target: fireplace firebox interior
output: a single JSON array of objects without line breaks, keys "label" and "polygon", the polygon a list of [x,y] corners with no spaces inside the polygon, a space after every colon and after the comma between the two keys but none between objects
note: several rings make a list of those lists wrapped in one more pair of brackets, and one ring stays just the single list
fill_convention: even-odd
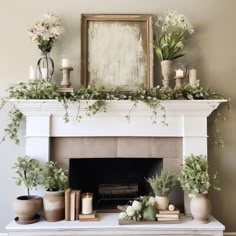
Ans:
[{"label": "fireplace firebox interior", "polygon": [[163,167],[163,158],[78,158],[74,159],[70,159],[70,187],[73,189],[79,189],[83,192],[89,192],[93,193],[93,199],[94,209],[100,211],[110,211],[108,212],[116,211],[118,205],[125,205],[131,200],[139,196],[150,194],[151,190],[146,180],[150,176],[160,173]]}]

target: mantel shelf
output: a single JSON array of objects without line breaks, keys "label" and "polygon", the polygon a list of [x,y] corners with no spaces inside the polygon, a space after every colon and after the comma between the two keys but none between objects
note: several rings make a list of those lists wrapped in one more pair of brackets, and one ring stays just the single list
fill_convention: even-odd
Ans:
[{"label": "mantel shelf", "polygon": [[[216,109],[219,105],[219,104],[228,101],[227,100],[220,100],[165,100],[161,101],[161,107],[164,107],[167,116],[187,116],[206,117],[210,115],[212,111]],[[55,100],[13,100],[12,98],[11,102],[25,115],[35,116],[46,115],[64,115],[65,109],[62,103]],[[137,106],[133,108],[134,102],[125,100],[114,101],[113,100],[107,102],[107,112],[98,112],[95,116],[126,116],[132,109],[132,117],[139,116],[144,116],[149,117],[153,114],[153,110],[144,103],[142,102],[138,102]],[[82,100],[80,103],[76,102],[75,103],[69,102],[68,105],[68,112],[72,117],[78,115],[78,110],[82,115],[86,112],[86,108],[88,104],[92,104],[96,100]],[[163,116],[163,112],[160,111],[160,106],[157,111],[159,110],[158,116]]]}]

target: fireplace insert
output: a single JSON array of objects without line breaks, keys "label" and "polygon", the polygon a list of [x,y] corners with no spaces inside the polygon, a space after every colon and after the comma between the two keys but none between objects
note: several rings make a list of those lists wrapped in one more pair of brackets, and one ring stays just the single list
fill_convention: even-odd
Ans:
[{"label": "fireplace insert", "polygon": [[130,200],[140,196],[149,194],[151,190],[148,183],[146,181],[147,178],[161,171],[163,164],[162,158],[80,158],[76,159],[70,159],[70,187],[73,189],[79,189],[83,192],[92,192],[94,197],[93,199],[94,209],[105,212],[112,212],[116,211],[118,205],[123,205],[128,204]]}]

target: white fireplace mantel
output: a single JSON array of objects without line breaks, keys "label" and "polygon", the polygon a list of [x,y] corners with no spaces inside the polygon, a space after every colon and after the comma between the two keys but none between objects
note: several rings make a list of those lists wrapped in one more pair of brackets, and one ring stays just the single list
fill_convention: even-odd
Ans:
[{"label": "white fireplace mantel", "polygon": [[[50,147],[49,143],[50,137],[183,137],[183,156],[193,153],[207,155],[207,118],[218,105],[227,100],[175,100],[161,101],[161,106],[165,107],[164,111],[159,109],[157,112],[158,116],[155,125],[152,120],[153,112],[146,104],[139,102],[135,108],[132,101],[107,101],[107,111],[98,113],[89,117],[86,114],[87,101],[82,101],[79,107],[79,103],[68,103],[68,111],[71,122],[65,123],[63,119],[65,112],[63,104],[55,100],[10,100],[26,117],[26,154],[30,156],[36,156],[44,160],[48,160]],[[78,110],[82,118],[80,122],[76,121],[76,117],[78,114]],[[163,117],[165,111],[167,126],[163,126]],[[130,114],[130,121],[125,117]],[[94,101],[88,101],[90,104]]]}]

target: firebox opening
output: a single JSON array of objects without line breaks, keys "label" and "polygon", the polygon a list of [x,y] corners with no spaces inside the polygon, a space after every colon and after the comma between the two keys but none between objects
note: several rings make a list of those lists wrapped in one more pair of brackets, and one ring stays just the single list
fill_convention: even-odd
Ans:
[{"label": "firebox opening", "polygon": [[70,159],[70,187],[73,189],[79,189],[83,192],[92,192],[94,197],[93,201],[94,207],[97,211],[106,211],[111,212],[116,211],[118,205],[124,205],[136,197],[149,194],[151,190],[146,180],[146,178],[161,172],[163,166],[163,162],[161,158],[80,158],[76,159]]}]

